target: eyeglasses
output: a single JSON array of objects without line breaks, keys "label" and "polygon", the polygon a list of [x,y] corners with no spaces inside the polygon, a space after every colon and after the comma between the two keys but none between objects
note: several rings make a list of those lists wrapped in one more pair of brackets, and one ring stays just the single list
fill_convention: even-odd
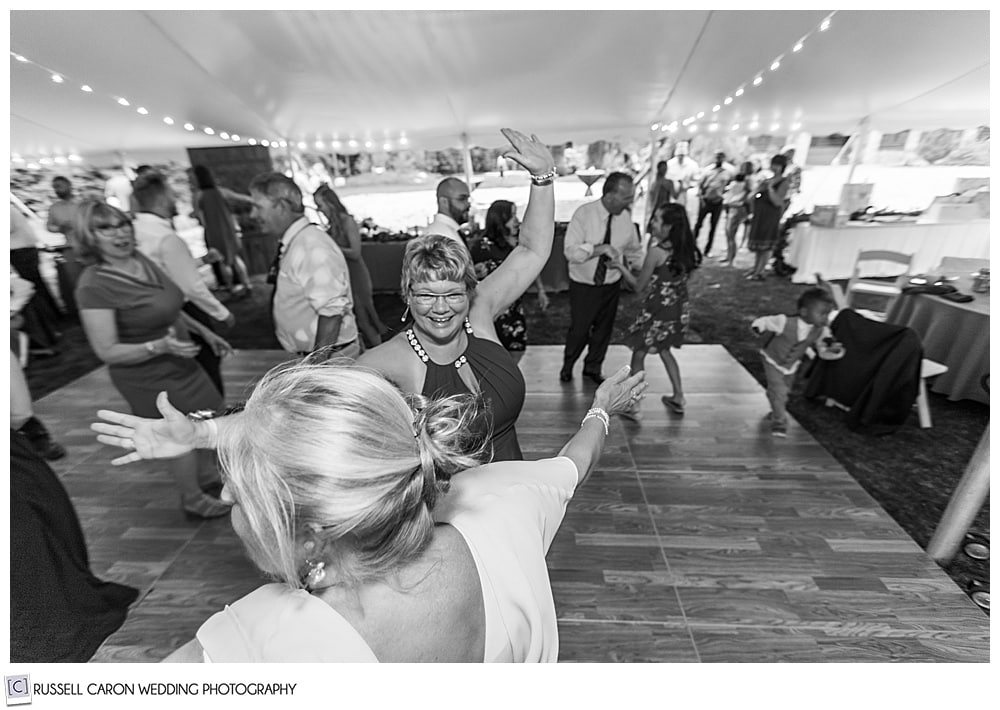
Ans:
[{"label": "eyeglasses", "polygon": [[439,298],[443,298],[448,305],[462,305],[467,299],[468,293],[463,291],[444,294],[424,293],[410,293],[415,304],[422,306],[433,306]]},{"label": "eyeglasses", "polygon": [[95,232],[102,235],[108,235],[119,234],[125,232],[131,232],[132,228],[132,222],[122,222],[117,224],[111,225],[97,226],[93,228]]}]

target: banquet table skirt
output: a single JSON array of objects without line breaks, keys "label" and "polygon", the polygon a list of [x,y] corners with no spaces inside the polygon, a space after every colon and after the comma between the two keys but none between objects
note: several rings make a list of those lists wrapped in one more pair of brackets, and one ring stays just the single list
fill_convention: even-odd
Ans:
[{"label": "banquet table skirt", "polygon": [[[786,260],[797,269],[792,278],[793,283],[815,283],[815,272],[821,273],[826,280],[847,279],[851,277],[858,252],[864,250],[889,250],[913,255],[909,273],[929,273],[945,256],[989,258],[989,219],[965,222],[916,224],[866,224],[850,225],[839,228],[824,228],[805,223],[798,223],[792,232]],[[887,262],[878,262],[873,270],[861,276],[897,276],[899,267]]]},{"label": "banquet table skirt", "polygon": [[[947,396],[950,401],[969,399],[988,404],[990,395],[981,386],[982,377],[989,373],[989,294],[974,294],[975,301],[967,303],[956,303],[930,294],[902,295],[896,299],[886,318],[887,322],[910,327],[920,336],[924,350],[924,357],[948,366],[948,371],[931,380],[931,390]],[[968,289],[960,288],[962,292],[968,293]]]},{"label": "banquet table skirt", "polygon": [[[400,278],[402,267],[403,255],[407,242],[362,242],[362,257],[370,270],[374,293],[398,293],[400,289]],[[568,268],[563,252],[564,235],[565,230],[557,227],[552,252],[541,274],[543,285],[548,292],[560,292],[568,290]],[[535,288],[533,284],[527,291],[534,292]]]}]

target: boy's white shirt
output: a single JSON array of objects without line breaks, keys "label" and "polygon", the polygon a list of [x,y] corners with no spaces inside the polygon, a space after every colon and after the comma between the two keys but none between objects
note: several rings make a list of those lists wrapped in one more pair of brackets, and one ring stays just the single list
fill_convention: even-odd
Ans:
[{"label": "boy's white shirt", "polygon": [[[776,314],[756,318],[751,324],[751,328],[758,333],[771,332],[782,333],[787,325],[788,316],[784,314]],[[784,374],[788,375],[796,373],[800,361],[794,362],[789,368],[777,364],[762,348],[761,353],[767,362]],[[797,330],[797,340],[801,341],[806,338],[813,327],[798,317]],[[818,342],[822,344],[823,338],[833,337],[828,325],[836,316],[838,312],[834,311],[829,315],[827,323],[824,327]],[[805,353],[813,359],[817,354],[811,346]]]}]

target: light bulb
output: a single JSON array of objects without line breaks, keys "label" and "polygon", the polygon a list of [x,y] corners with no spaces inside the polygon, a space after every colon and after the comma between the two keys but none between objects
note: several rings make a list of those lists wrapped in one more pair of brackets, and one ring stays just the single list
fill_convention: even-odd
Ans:
[{"label": "light bulb", "polygon": [[83,85],[80,87],[81,91],[89,93],[93,92],[93,89],[88,85]]},{"label": "light bulb", "polygon": [[228,140],[229,138],[229,134],[224,131],[219,133],[219,137],[224,140]]},{"label": "light bulb", "polygon": [[137,111],[138,114],[143,115],[148,115],[148,110],[143,107],[138,107],[136,111]]},{"label": "light bulb", "polygon": [[209,127],[203,127],[203,132],[208,135],[214,135],[214,132],[215,133],[213,129]]},{"label": "light bulb", "polygon": [[301,141],[297,143],[297,147],[301,150],[305,150],[307,148],[307,144],[303,141]]},{"label": "light bulb", "polygon": [[189,131],[193,131],[195,129],[194,128],[193,124],[189,123],[185,123],[183,126],[185,130]]},{"label": "light bulb", "polygon": [[793,48],[792,52],[798,52],[802,50],[804,45],[805,44],[801,41],[800,41],[796,43],[796,44]]},{"label": "light bulb", "polygon": [[758,86],[763,82],[763,78],[760,76],[758,76],[754,79],[753,84],[754,86]]},{"label": "light bulb", "polygon": [[721,108],[721,105],[717,104],[712,108],[713,113],[717,113]]},{"label": "light bulb", "polygon": [[163,122],[167,125],[172,125],[174,124],[174,120],[170,117],[169,116],[163,118]]},{"label": "light bulb", "polygon": [[123,98],[118,98],[116,102],[122,106],[126,107],[130,106],[130,104],[127,99]]},{"label": "light bulb", "polygon": [[777,70],[780,66],[780,62],[779,60],[775,60],[770,66],[770,70],[773,71]]},{"label": "light bulb", "polygon": [[728,105],[732,103],[733,99],[732,97],[726,97],[724,100],[724,105]]},{"label": "light bulb", "polygon": [[61,75],[57,74],[52,74],[51,80],[55,83],[63,83],[64,81],[63,77]]},{"label": "light bulb", "polygon": [[741,87],[736,91],[734,95],[737,97],[741,96],[744,92],[744,89]]}]

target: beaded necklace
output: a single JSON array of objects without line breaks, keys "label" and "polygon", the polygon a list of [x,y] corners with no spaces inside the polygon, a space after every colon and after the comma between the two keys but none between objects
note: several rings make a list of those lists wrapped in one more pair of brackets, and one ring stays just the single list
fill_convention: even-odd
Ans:
[{"label": "beaded necklace", "polygon": [[[411,347],[424,364],[430,360],[429,356],[424,349],[413,328],[409,327],[405,332],[406,337]],[[456,369],[460,368],[468,362],[466,357],[463,353],[453,364]],[[473,333],[473,329],[467,317],[464,321],[464,328],[467,334],[471,336]]]}]

